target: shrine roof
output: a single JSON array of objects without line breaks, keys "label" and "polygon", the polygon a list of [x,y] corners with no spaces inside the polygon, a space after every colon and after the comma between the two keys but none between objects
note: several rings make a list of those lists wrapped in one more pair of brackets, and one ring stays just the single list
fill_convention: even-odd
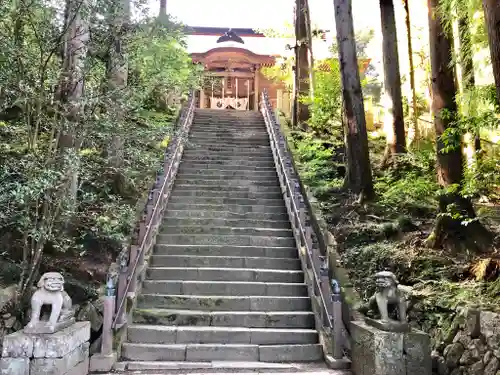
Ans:
[{"label": "shrine roof", "polygon": [[[187,35],[194,35],[217,36],[222,35],[231,28],[226,27],[213,27],[191,26],[187,26],[183,29]],[[232,29],[238,36],[245,37],[265,37],[264,34],[258,32],[251,28],[232,28]]]}]

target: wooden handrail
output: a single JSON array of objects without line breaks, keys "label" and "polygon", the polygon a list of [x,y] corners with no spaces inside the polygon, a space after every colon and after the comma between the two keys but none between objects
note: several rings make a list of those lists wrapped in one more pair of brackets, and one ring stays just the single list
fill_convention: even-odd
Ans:
[{"label": "wooden handrail", "polygon": [[349,345],[345,328],[342,317],[342,303],[340,286],[337,280],[330,280],[328,274],[328,267],[327,257],[321,255],[319,250],[313,241],[313,234],[318,238],[322,235],[314,231],[310,218],[306,219],[307,215],[304,203],[304,197],[301,191],[300,185],[286,141],[272,107],[266,89],[262,95],[261,109],[269,136],[275,164],[296,241],[299,246],[305,248],[305,256],[302,255],[302,249],[299,251],[303,269],[305,273],[310,272],[312,276],[312,285],[309,285],[311,298],[319,298],[319,304],[322,328],[328,330],[333,340],[333,359],[342,360]]},{"label": "wooden handrail", "polygon": [[[138,275],[138,268],[143,266],[145,256],[150,247],[151,242],[161,220],[162,213],[165,207],[170,194],[169,189],[175,178],[182,154],[184,145],[187,138],[194,114],[195,100],[195,95],[191,93],[184,107],[181,111],[178,123],[179,127],[178,133],[171,139],[166,151],[163,169],[163,176],[161,171],[152,189],[149,194],[145,209],[145,214],[139,226],[139,235],[137,240],[138,246],[131,245],[129,248],[128,266],[124,267],[126,272],[121,273],[119,277],[118,288],[116,299],[116,309],[112,323],[112,328],[116,328],[126,322],[119,320],[125,320],[127,319],[123,316],[128,294],[134,290]],[[168,155],[171,150],[172,154]]]}]

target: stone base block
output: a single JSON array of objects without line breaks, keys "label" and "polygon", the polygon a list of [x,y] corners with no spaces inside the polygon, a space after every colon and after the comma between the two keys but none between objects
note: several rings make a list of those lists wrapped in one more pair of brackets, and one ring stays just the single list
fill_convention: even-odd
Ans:
[{"label": "stone base block", "polygon": [[57,332],[71,326],[75,323],[75,319],[72,318],[64,321],[58,322],[53,326],[50,326],[47,321],[39,321],[36,325],[32,326],[28,326],[23,329],[23,332],[27,334],[49,334]]},{"label": "stone base block", "polygon": [[352,370],[355,375],[432,375],[431,362],[430,337],[425,333],[420,331],[402,332],[387,332],[368,325],[363,321],[351,322],[352,352],[352,359],[353,357]]},{"label": "stone base block", "polygon": [[87,342],[74,350],[70,353],[61,358],[36,358],[31,361],[31,375],[39,374],[48,375],[58,375],[66,373],[85,360],[89,358],[89,343]]},{"label": "stone base block", "polygon": [[[86,359],[78,364],[68,371],[63,374],[64,375],[88,375],[89,373],[89,358],[87,357]],[[34,374],[29,374],[32,375]]]},{"label": "stone base block", "polygon": [[8,357],[47,358],[61,358],[72,352],[90,339],[90,322],[78,322],[58,332],[51,334],[27,334],[21,331],[5,336],[3,346],[2,357]]},{"label": "stone base block", "polygon": [[117,354],[118,353],[114,352],[108,355],[94,354],[90,359],[90,372],[109,372],[115,365],[117,361]]},{"label": "stone base block", "polygon": [[0,375],[30,375],[30,367],[29,358],[0,358]]},{"label": "stone base block", "polygon": [[331,355],[326,355],[325,357],[325,361],[327,365],[330,369],[339,370],[346,370],[351,368],[351,361],[347,358],[338,359],[334,359]]}]

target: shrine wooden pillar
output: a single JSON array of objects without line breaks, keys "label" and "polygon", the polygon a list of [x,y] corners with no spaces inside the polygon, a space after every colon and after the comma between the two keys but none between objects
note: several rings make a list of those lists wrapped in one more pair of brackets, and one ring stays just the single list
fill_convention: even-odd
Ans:
[{"label": "shrine wooden pillar", "polygon": [[206,100],[205,95],[205,90],[203,86],[200,90],[200,94],[199,99],[200,103],[199,108],[203,109],[204,107],[205,109],[205,104]]},{"label": "shrine wooden pillar", "polygon": [[257,64],[255,67],[254,82],[254,110],[257,111],[259,110],[259,100],[260,96],[259,85],[259,74],[260,76],[259,69],[260,68]]}]

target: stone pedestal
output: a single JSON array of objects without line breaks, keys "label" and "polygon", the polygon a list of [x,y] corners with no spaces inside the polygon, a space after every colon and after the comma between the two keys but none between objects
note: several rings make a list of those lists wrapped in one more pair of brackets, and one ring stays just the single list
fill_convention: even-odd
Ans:
[{"label": "stone pedestal", "polygon": [[413,330],[409,332],[391,332],[383,331],[369,325],[362,321],[351,322],[352,351],[352,370],[355,375],[432,375],[431,362],[430,337],[424,332]]},{"label": "stone pedestal", "polygon": [[87,375],[89,371],[89,354],[90,322],[78,322],[53,334],[30,334],[20,331],[4,337],[2,356],[0,360],[0,375]]}]

